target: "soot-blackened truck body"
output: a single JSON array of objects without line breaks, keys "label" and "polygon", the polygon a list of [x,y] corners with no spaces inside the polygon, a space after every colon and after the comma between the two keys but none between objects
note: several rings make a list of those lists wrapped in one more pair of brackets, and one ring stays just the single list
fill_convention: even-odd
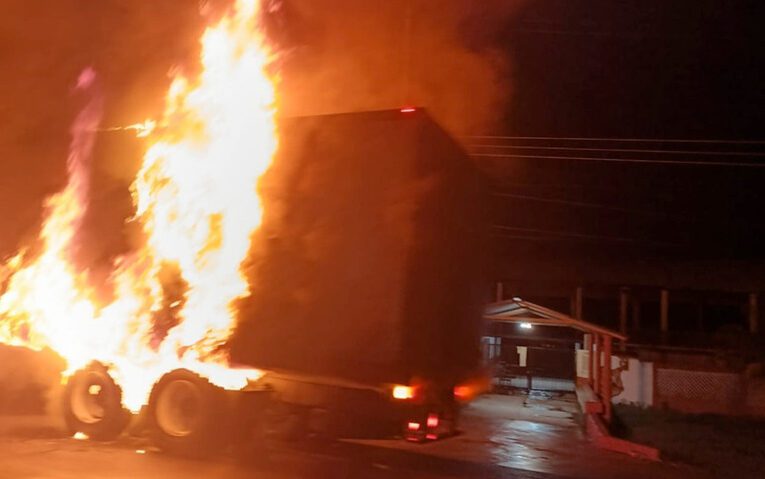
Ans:
[{"label": "soot-blackened truck body", "polygon": [[478,338],[481,320],[483,252],[483,183],[461,148],[423,111],[388,111],[295,118],[279,122],[279,149],[273,165],[260,184],[264,215],[244,268],[252,293],[235,305],[239,315],[236,328],[227,346],[232,363],[259,368],[266,374],[240,391],[225,391],[191,370],[179,369],[166,373],[153,387],[146,408],[135,418],[121,407],[121,390],[104,365],[94,363],[73,376],[66,390],[64,405],[67,428],[100,440],[114,440],[130,423],[135,431],[148,431],[161,449],[182,454],[205,455],[244,441],[255,432],[271,432],[257,437],[297,437],[310,433],[349,436],[402,433],[409,439],[433,439],[453,431],[457,412],[455,392],[470,389],[461,383],[475,375],[479,360]]},{"label": "soot-blackened truck body", "polygon": [[[382,389],[387,385],[421,386],[422,393],[440,401],[459,383],[475,373],[479,358],[478,340],[483,286],[481,279],[483,246],[483,186],[480,176],[460,146],[422,110],[403,112],[397,110],[294,118],[279,123],[280,146],[274,164],[260,185],[265,213],[245,269],[251,288],[251,296],[239,304],[240,319],[229,345],[232,361],[264,369],[342,381]],[[311,392],[303,387],[295,401],[311,402]]]}]

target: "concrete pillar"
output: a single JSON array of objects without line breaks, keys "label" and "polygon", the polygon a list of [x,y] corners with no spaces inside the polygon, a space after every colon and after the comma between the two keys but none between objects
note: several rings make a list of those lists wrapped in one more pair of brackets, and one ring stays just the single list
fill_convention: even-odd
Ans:
[{"label": "concrete pillar", "polygon": [[641,304],[639,299],[633,294],[631,299],[632,305],[632,325],[633,331],[639,331],[641,327],[640,325],[641,319]]},{"label": "concrete pillar", "polygon": [[601,375],[600,366],[601,365],[600,358],[602,349],[601,344],[601,335],[596,333],[593,336],[593,348],[591,356],[592,388],[595,393],[599,396],[600,387],[600,383],[599,379]]},{"label": "concrete pillar", "polygon": [[583,287],[578,286],[574,292],[572,312],[572,316],[576,319],[582,320],[583,310]]},{"label": "concrete pillar", "polygon": [[591,388],[595,390],[594,376],[594,372],[595,350],[594,344],[596,341],[596,335],[592,334],[587,334],[586,337],[589,337],[589,341],[584,342],[587,344],[589,353],[588,358],[588,383]]},{"label": "concrete pillar", "polygon": [[498,302],[502,301],[504,298],[504,286],[503,282],[497,282],[496,284],[495,297],[495,301]]},{"label": "concrete pillar", "polygon": [[669,298],[669,291],[666,289],[662,289],[660,295],[660,329],[662,334],[666,334],[669,328],[668,325]]},{"label": "concrete pillar", "polygon": [[612,410],[611,398],[612,392],[612,373],[611,362],[612,340],[611,336],[603,336],[603,354],[602,379],[601,396],[604,408],[604,417],[607,422],[611,422]]},{"label": "concrete pillar", "polygon": [[[619,289],[619,320],[620,332],[625,335],[627,334],[628,308],[629,289],[624,287]],[[621,341],[621,349],[626,351],[626,342]]]},{"label": "concrete pillar", "polygon": [[753,334],[757,334],[759,329],[759,324],[758,297],[757,293],[749,293],[748,304],[748,315],[749,331]]}]

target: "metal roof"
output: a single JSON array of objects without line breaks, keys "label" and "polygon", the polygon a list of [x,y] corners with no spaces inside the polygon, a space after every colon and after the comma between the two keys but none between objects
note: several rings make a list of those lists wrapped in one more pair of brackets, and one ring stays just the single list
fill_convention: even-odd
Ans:
[{"label": "metal roof", "polygon": [[581,320],[559,312],[519,298],[513,298],[512,300],[490,303],[484,309],[484,319],[498,322],[527,323],[538,325],[565,327],[573,328],[588,333],[602,334],[625,342],[627,337],[619,332]]}]

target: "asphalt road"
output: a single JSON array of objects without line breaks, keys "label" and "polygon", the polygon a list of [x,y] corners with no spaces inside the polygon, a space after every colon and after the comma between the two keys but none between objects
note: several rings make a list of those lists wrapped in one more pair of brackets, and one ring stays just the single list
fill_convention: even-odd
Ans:
[{"label": "asphalt road", "polygon": [[0,441],[0,479],[124,479],[172,479],[253,478],[272,479],[313,478],[322,479],[367,478],[372,479],[395,478],[399,479],[414,478],[517,478],[530,479],[563,477],[515,469],[440,458],[406,451],[349,444],[282,446],[251,458],[229,455],[207,460],[194,460],[170,456],[145,446],[141,441],[129,439],[110,444],[102,444],[65,438],[2,437]]},{"label": "asphalt road", "polygon": [[624,479],[675,479],[704,476],[700,471],[672,463],[652,463],[598,449],[589,444],[571,417],[575,407],[563,398],[539,401],[503,396],[488,396],[474,402],[463,414],[463,433],[457,436],[425,445],[412,444],[401,440],[367,440],[363,441],[280,443],[270,441],[252,446],[247,452],[230,453],[204,461],[170,456],[153,448],[147,439],[126,435],[112,443],[79,441],[64,435],[59,416],[0,416],[0,479],[181,479],[238,478],[289,479],[296,478],[339,479],[352,478],[377,479],[438,478],[601,479],[617,477]]}]

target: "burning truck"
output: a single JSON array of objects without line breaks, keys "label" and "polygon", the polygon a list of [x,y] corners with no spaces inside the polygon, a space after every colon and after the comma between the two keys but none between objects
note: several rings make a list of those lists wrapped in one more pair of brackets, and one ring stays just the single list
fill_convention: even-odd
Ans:
[{"label": "burning truck", "polygon": [[201,72],[197,78],[178,76],[171,82],[162,119],[132,126],[149,144],[132,189],[137,221],[143,227],[143,246],[115,261],[110,282],[114,291],[106,305],[96,301],[85,272],[78,271],[70,259],[88,201],[87,163],[98,127],[100,100],[94,90],[95,74],[87,69],[77,85],[93,97],[73,126],[66,187],[48,200],[38,253],[21,252],[5,265],[6,287],[0,299],[0,342],[38,349],[51,348],[68,362],[62,411],[70,431],[97,440],[112,440],[131,427],[148,431],[162,449],[185,454],[206,454],[260,429],[288,438],[313,433],[341,436],[400,434],[414,440],[433,439],[454,431],[460,403],[474,392],[468,383],[477,371],[482,283],[482,182],[460,146],[421,109],[352,113],[276,120],[278,102],[269,69],[273,57],[257,24],[262,7],[257,0],[238,0],[229,12],[205,31],[201,43]]}]

